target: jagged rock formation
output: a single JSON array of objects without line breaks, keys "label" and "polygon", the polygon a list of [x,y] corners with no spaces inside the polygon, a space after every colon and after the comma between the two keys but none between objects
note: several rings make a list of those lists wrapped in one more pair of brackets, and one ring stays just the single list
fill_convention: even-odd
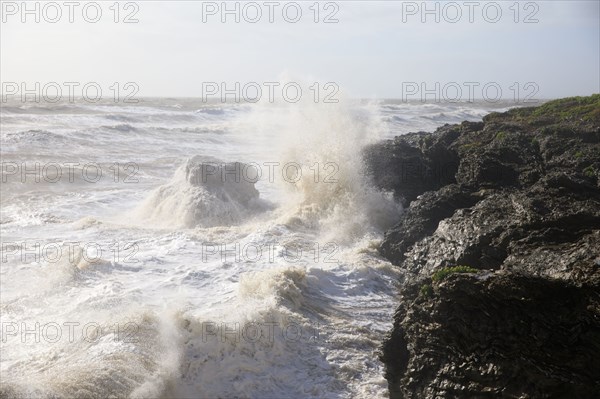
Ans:
[{"label": "jagged rock formation", "polygon": [[[399,223],[388,231],[380,249],[381,253],[405,271],[393,330],[383,347],[382,358],[386,364],[391,396],[397,398],[583,398],[600,396],[600,96],[555,100],[536,108],[517,108],[504,113],[491,113],[479,123],[465,122],[459,125],[447,125],[432,133],[414,133],[372,146],[365,151],[365,158],[376,185],[392,192],[407,208]],[[478,273],[450,273],[443,279],[431,278],[441,269],[463,264],[478,269]]]}]

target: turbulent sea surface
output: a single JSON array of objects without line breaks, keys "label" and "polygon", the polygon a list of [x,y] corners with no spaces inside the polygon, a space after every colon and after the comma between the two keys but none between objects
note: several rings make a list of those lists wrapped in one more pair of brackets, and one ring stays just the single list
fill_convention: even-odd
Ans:
[{"label": "turbulent sea surface", "polygon": [[[1,216],[2,249],[0,310],[2,323],[0,397],[67,397],[90,398],[123,397],[206,398],[229,397],[270,398],[377,398],[389,395],[377,352],[384,334],[390,329],[396,302],[397,271],[375,251],[386,229],[394,224],[401,210],[389,195],[370,188],[359,154],[364,145],[411,131],[430,131],[446,123],[481,119],[488,111],[505,109],[508,104],[426,104],[395,101],[343,101],[337,104],[206,104],[198,99],[143,99],[137,104],[3,104],[1,129],[2,167]],[[202,163],[210,165],[210,180],[194,178]]]}]

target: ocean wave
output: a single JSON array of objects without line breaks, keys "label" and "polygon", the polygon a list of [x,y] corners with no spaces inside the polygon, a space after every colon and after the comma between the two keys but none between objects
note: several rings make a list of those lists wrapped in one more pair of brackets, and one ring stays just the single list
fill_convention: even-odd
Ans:
[{"label": "ocean wave", "polygon": [[111,125],[113,126],[105,125],[101,126],[100,128],[114,131],[125,132],[133,132],[138,130],[137,128],[131,125],[127,124],[119,124],[117,125]]},{"label": "ocean wave", "polygon": [[53,143],[59,141],[63,141],[66,139],[63,135],[46,130],[42,129],[32,129],[28,130],[6,133],[4,137],[4,141],[15,143]]},{"label": "ocean wave", "polygon": [[[221,162],[214,159],[197,156],[190,159],[177,170],[171,182],[156,189],[144,202],[138,210],[138,217],[156,222],[160,226],[207,227],[238,224],[253,215],[268,209],[269,204],[259,198],[259,193],[254,186],[255,182],[245,178],[241,177],[242,171],[252,167],[239,162],[227,163]],[[236,171],[236,177],[225,172],[230,170]],[[255,172],[244,172],[248,176],[256,176]]]},{"label": "ocean wave", "polygon": [[31,114],[35,115],[52,114],[60,113],[61,114],[88,113],[92,112],[86,105],[78,104],[45,104],[43,105],[24,104],[16,106],[5,106],[1,107],[1,112],[11,114]]}]

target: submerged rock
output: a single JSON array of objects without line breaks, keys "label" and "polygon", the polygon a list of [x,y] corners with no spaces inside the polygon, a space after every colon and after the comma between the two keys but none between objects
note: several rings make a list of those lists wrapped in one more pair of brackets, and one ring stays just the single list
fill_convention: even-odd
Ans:
[{"label": "submerged rock", "polygon": [[[391,395],[395,398],[473,398],[486,397],[527,398],[600,397],[600,95],[551,101],[537,108],[517,108],[506,112],[487,115],[482,122],[447,125],[430,134],[418,132],[372,146],[365,151],[365,158],[375,185],[394,194],[406,207],[399,223],[388,231],[380,248],[381,253],[405,272],[401,288],[401,304],[396,312],[393,330],[383,347],[382,358],[386,365]],[[455,265],[465,265],[480,273],[452,273],[442,281],[431,280],[435,273]]]},{"label": "submerged rock", "polygon": [[198,227],[209,227],[238,224],[267,209],[270,205],[259,198],[259,192],[255,187],[257,173],[253,166],[239,162],[221,162],[212,158],[205,158],[197,156],[187,160],[183,165],[178,168],[170,182],[157,188],[150,195],[141,205],[137,212],[140,219],[144,220],[151,219],[157,224],[165,226]]}]

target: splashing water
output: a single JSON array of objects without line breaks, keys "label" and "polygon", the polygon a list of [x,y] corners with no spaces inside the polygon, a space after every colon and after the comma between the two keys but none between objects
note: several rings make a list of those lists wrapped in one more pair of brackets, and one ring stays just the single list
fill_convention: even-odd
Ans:
[{"label": "splashing water", "polygon": [[[359,153],[367,145],[405,127],[399,120],[412,120],[408,125],[419,125],[418,114],[435,112],[424,107],[343,100],[335,104],[207,105],[195,99],[156,99],[125,107],[106,104],[47,105],[43,107],[9,106],[3,108],[1,141],[4,161],[94,163],[106,173],[94,184],[79,175],[73,180],[39,184],[12,174],[2,186],[2,233],[4,249],[0,283],[1,338],[0,397],[32,398],[71,397],[91,398],[306,397],[364,398],[387,397],[387,387],[376,351],[386,331],[391,327],[397,271],[375,251],[384,230],[397,220],[401,210],[391,197],[370,187]],[[198,179],[208,165],[249,165],[262,175],[257,181]],[[62,251],[57,260],[34,246]],[[434,111],[452,117],[453,108]],[[138,169],[123,167],[132,162]],[[481,112],[475,108],[472,120]]]}]

